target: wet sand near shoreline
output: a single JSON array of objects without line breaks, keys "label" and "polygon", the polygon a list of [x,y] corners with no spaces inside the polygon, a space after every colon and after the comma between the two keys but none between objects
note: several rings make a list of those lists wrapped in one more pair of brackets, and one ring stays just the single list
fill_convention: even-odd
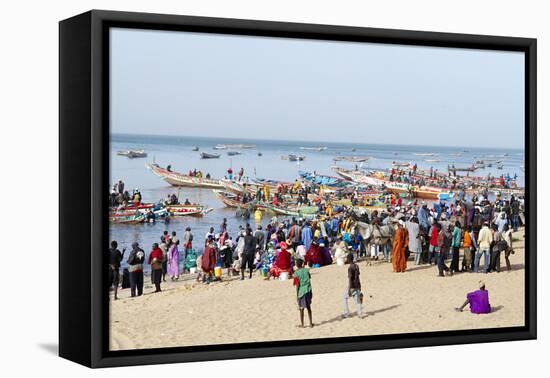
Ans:
[{"label": "wet sand near shoreline", "polygon": [[[291,280],[281,281],[275,280],[265,281],[256,272],[251,280],[240,281],[238,277],[227,277],[225,268],[223,280],[207,285],[195,282],[194,275],[183,275],[179,281],[162,283],[162,293],[155,293],[149,276],[145,277],[144,296],[130,299],[130,289],[119,290],[119,300],[111,302],[110,350],[118,350],[286,340],[440,331],[523,326],[525,314],[525,268],[524,230],[520,229],[514,236],[514,255],[510,256],[512,271],[507,273],[503,253],[501,257],[501,273],[458,273],[451,277],[437,278],[437,268],[428,264],[416,266],[410,258],[406,273],[392,273],[391,264],[379,261],[359,262],[361,281],[365,298],[364,308],[368,316],[362,320],[355,316],[355,303],[348,301],[352,317],[342,320],[340,316],[343,310],[343,297],[347,282],[347,266],[332,265],[311,270],[313,293],[313,328],[298,328],[299,318],[296,301],[296,292]],[[476,290],[481,279],[486,283],[493,311],[485,315],[473,315],[467,308],[461,313],[452,310],[464,302],[466,293]]]}]

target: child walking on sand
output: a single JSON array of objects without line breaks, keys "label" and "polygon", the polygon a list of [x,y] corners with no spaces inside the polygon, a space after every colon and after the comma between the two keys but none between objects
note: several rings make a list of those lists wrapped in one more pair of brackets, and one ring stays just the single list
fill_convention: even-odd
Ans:
[{"label": "child walking on sand", "polygon": [[312,294],[311,279],[309,271],[303,267],[305,262],[299,258],[296,263],[298,269],[294,273],[294,285],[296,286],[297,294],[297,298],[300,315],[301,327],[304,328],[304,310],[307,309],[310,326],[312,328],[314,325],[312,319],[312,312],[311,308]]},{"label": "child walking on sand", "polygon": [[364,318],[365,316],[363,312],[363,294],[361,291],[361,287],[359,266],[354,262],[353,254],[347,254],[346,262],[349,266],[348,271],[348,283],[347,288],[344,294],[343,300],[344,306],[344,311],[341,318],[348,318],[349,314],[348,300],[350,297],[355,299],[356,304],[357,308],[357,316],[360,318]]}]

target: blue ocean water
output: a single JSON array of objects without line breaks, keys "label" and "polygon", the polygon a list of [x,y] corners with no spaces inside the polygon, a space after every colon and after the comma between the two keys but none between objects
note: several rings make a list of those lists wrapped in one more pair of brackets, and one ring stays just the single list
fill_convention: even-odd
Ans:
[{"label": "blue ocean water", "polygon": [[[110,239],[118,241],[120,248],[127,248],[129,253],[131,243],[137,241],[146,252],[150,252],[151,245],[159,240],[164,230],[175,231],[181,236],[186,226],[190,226],[195,237],[197,252],[201,253],[204,237],[211,226],[217,233],[224,217],[227,218],[230,235],[235,236],[239,225],[245,225],[246,221],[236,217],[234,209],[225,208],[210,189],[201,189],[172,187],[147,169],[145,163],[155,162],[164,167],[170,164],[173,170],[184,173],[196,169],[211,174],[213,178],[223,178],[230,167],[236,172],[243,167],[246,176],[293,182],[298,176],[298,170],[315,171],[320,174],[337,176],[330,168],[335,165],[333,158],[339,156],[367,156],[371,158],[361,167],[376,169],[388,169],[393,161],[417,163],[419,169],[428,169],[432,166],[442,173],[446,173],[449,163],[461,168],[469,166],[477,160],[502,160],[504,166],[501,171],[495,167],[477,170],[475,176],[485,176],[490,173],[495,176],[507,173],[518,176],[518,185],[523,186],[524,174],[521,168],[524,164],[524,151],[515,149],[397,145],[384,145],[378,144],[287,141],[196,137],[113,134],[111,138],[111,185],[122,179],[130,192],[135,188],[141,190],[144,202],[157,202],[172,193],[178,194],[181,202],[187,198],[193,203],[199,203],[215,209],[201,218],[185,217],[173,220],[168,224],[163,223],[134,225],[110,225]],[[226,150],[213,150],[216,144],[254,144],[257,148],[240,150],[241,155],[228,156]],[[148,154],[148,158],[134,159],[116,155],[117,150],[144,149]],[[307,156],[300,164],[280,159],[290,153]],[[220,153],[220,159],[200,159],[200,152]],[[326,150],[321,151],[301,150],[301,146],[306,147],[326,146]],[[355,163],[337,162],[339,166],[352,168]],[[192,151],[193,146],[199,147],[199,152]],[[427,159],[435,159],[439,162],[426,162]],[[254,227],[254,218],[249,221]],[[435,154],[430,156],[420,154]]]}]

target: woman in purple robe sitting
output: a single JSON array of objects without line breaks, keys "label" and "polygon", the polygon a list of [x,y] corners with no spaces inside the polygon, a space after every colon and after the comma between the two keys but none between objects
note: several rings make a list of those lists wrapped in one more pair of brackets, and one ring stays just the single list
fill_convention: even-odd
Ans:
[{"label": "woman in purple robe sitting", "polygon": [[170,247],[168,253],[168,273],[172,281],[173,280],[179,280],[179,253],[178,248],[179,240],[176,239],[174,243]]},{"label": "woman in purple robe sitting", "polygon": [[467,294],[467,298],[463,305],[459,308],[455,308],[455,311],[462,312],[465,307],[469,304],[471,313],[478,314],[486,314],[491,312],[491,307],[489,301],[489,297],[488,292],[486,289],[484,281],[479,281],[479,290],[472,292]]}]

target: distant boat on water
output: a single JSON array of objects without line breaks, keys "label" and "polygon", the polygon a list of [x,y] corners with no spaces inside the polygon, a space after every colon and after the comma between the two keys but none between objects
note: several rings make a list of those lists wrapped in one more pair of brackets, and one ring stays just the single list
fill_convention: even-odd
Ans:
[{"label": "distant boat on water", "polygon": [[437,156],[437,154],[435,153],[414,153],[414,155],[421,156]]},{"label": "distant boat on water", "polygon": [[192,151],[199,151],[199,147],[197,146],[193,146]]},{"label": "distant boat on water", "polygon": [[370,157],[354,156],[338,156],[333,158],[334,161],[339,161],[358,162],[364,162],[370,159],[368,158]]},{"label": "distant boat on water", "polygon": [[300,147],[301,150],[320,151],[322,151],[327,149],[327,147],[325,146],[317,146],[315,147]]},{"label": "distant boat on water", "polygon": [[227,154],[229,156],[241,155],[241,152],[237,151],[228,151]]},{"label": "distant boat on water", "polygon": [[256,148],[256,145],[250,144],[219,144],[215,146],[212,148],[218,150],[233,149],[252,149]]},{"label": "distant boat on water", "polygon": [[126,151],[119,151],[118,150],[117,155],[121,156],[125,156],[129,158],[142,158],[147,157],[147,153],[143,150],[128,150]]},{"label": "distant boat on water", "polygon": [[290,154],[286,155],[282,155],[281,158],[282,160],[297,161],[303,161],[305,158],[305,156],[297,155],[293,154]]},{"label": "distant boat on water", "polygon": [[216,159],[220,157],[220,154],[214,154],[203,152],[202,151],[200,155],[201,159]]}]

